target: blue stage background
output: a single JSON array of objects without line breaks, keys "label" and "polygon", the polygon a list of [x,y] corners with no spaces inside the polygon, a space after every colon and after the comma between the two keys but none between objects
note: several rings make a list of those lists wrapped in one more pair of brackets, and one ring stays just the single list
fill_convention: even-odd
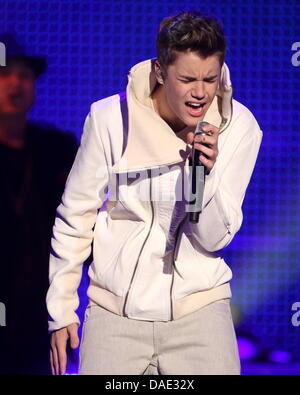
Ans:
[{"label": "blue stage background", "polygon": [[230,69],[236,99],[248,107],[255,115],[264,133],[263,141],[257,164],[243,205],[244,217],[243,226],[233,241],[224,251],[224,255],[234,274],[232,283],[233,297],[233,309],[237,327],[246,336],[253,335],[264,351],[278,350],[278,361],[300,359],[300,328],[291,324],[293,302],[300,302],[299,246],[300,242],[300,195],[299,191],[300,165],[299,155],[300,141],[300,66],[292,63],[292,56],[297,59],[297,55],[292,49],[293,43],[300,42],[300,3],[296,1],[223,1],[159,1],[77,0],[18,1],[0,0],[0,31],[14,31],[33,53],[47,55],[49,66],[47,74],[41,77],[38,83],[38,97],[31,115],[33,119],[47,121],[66,131],[71,131],[80,138],[85,117],[92,102],[125,90],[128,70],[138,62],[155,56],[155,36],[160,21],[163,17],[181,10],[193,8],[214,14],[222,20],[228,40],[229,47],[226,62]]}]

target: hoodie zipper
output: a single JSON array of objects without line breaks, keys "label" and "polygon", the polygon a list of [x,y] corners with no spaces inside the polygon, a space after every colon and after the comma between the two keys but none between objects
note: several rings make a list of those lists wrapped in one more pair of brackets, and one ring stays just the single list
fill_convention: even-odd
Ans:
[{"label": "hoodie zipper", "polygon": [[173,307],[173,285],[174,281],[175,263],[175,253],[177,242],[177,236],[178,232],[176,232],[175,239],[173,255],[173,265],[172,280],[170,290],[170,311],[171,316],[170,318],[172,322],[174,320]]},{"label": "hoodie zipper", "polygon": [[173,266],[172,281],[170,291],[170,295],[171,313],[171,320],[174,320],[173,307],[173,287],[175,270],[177,271],[178,275],[182,277],[178,271],[175,264],[175,255],[177,248],[178,236],[180,232],[180,226],[182,225],[186,218],[186,215],[180,222],[178,226],[177,227],[175,235],[175,242],[174,244],[172,262]]},{"label": "hoodie zipper", "polygon": [[[125,317],[125,311],[129,294],[134,280],[138,265],[142,252],[143,251],[147,241],[148,240],[153,226],[154,218],[154,207],[152,199],[152,184],[151,169],[150,172],[150,200],[152,216],[151,224],[147,235],[144,241],[138,256],[133,273],[127,292],[124,303],[123,310],[123,314]],[[147,172],[148,174],[148,169]]]}]

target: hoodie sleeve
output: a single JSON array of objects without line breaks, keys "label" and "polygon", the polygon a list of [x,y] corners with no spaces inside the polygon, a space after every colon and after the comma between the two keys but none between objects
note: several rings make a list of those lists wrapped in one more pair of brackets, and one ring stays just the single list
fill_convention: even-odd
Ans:
[{"label": "hoodie sleeve", "polygon": [[94,120],[93,104],[86,118],[79,148],[72,167],[67,179],[61,202],[57,209],[51,242],[49,273],[50,284],[47,295],[47,306],[50,317],[49,324],[49,332],[68,326],[72,323],[80,323],[78,316],[75,312],[79,305],[77,290],[81,280],[83,263],[90,256],[93,232],[98,210],[104,202],[105,190],[108,184],[108,170],[102,141]]},{"label": "hoodie sleeve", "polygon": [[198,244],[203,248],[211,252],[220,250],[227,246],[231,241],[240,228],[243,220],[242,205],[245,196],[246,190],[252,175],[258,154],[262,138],[262,133],[255,119],[252,115],[250,120],[247,114],[240,117],[233,126],[235,130],[230,139],[227,139],[224,149],[218,154],[223,157],[219,162],[225,165],[220,168],[217,160],[214,167],[206,179],[205,189],[203,203],[203,209],[197,224],[187,222],[188,232],[194,240],[196,246]]}]

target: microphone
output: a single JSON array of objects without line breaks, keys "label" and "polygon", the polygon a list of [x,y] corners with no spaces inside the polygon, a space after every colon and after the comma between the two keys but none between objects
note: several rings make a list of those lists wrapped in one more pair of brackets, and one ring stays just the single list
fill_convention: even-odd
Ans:
[{"label": "microphone", "polygon": [[[192,154],[189,160],[189,166],[192,166],[192,179],[190,185],[190,197],[186,212],[190,213],[189,214],[189,221],[193,223],[198,223],[199,219],[199,216],[202,211],[203,196],[205,183],[205,178],[206,168],[202,162],[200,161],[199,156],[204,154],[199,150],[194,148],[194,144],[193,143]],[[201,135],[211,135],[211,132],[206,132],[201,129],[210,123],[201,121],[199,121],[197,125],[194,133],[194,137]],[[207,144],[202,144],[207,146]]]}]

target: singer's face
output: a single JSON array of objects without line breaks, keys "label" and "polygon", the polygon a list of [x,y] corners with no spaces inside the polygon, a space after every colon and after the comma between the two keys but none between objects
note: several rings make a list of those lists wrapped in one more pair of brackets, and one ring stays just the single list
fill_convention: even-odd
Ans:
[{"label": "singer's face", "polygon": [[218,55],[213,55],[206,58],[202,58],[195,52],[188,51],[186,52],[178,52],[176,60],[172,64],[167,67],[167,75],[165,80],[161,80],[162,84],[160,85],[158,97],[157,107],[161,116],[172,127],[174,131],[178,131],[187,126],[195,127],[199,121],[203,120],[204,116],[215,96],[218,86],[221,70],[219,59]]}]

